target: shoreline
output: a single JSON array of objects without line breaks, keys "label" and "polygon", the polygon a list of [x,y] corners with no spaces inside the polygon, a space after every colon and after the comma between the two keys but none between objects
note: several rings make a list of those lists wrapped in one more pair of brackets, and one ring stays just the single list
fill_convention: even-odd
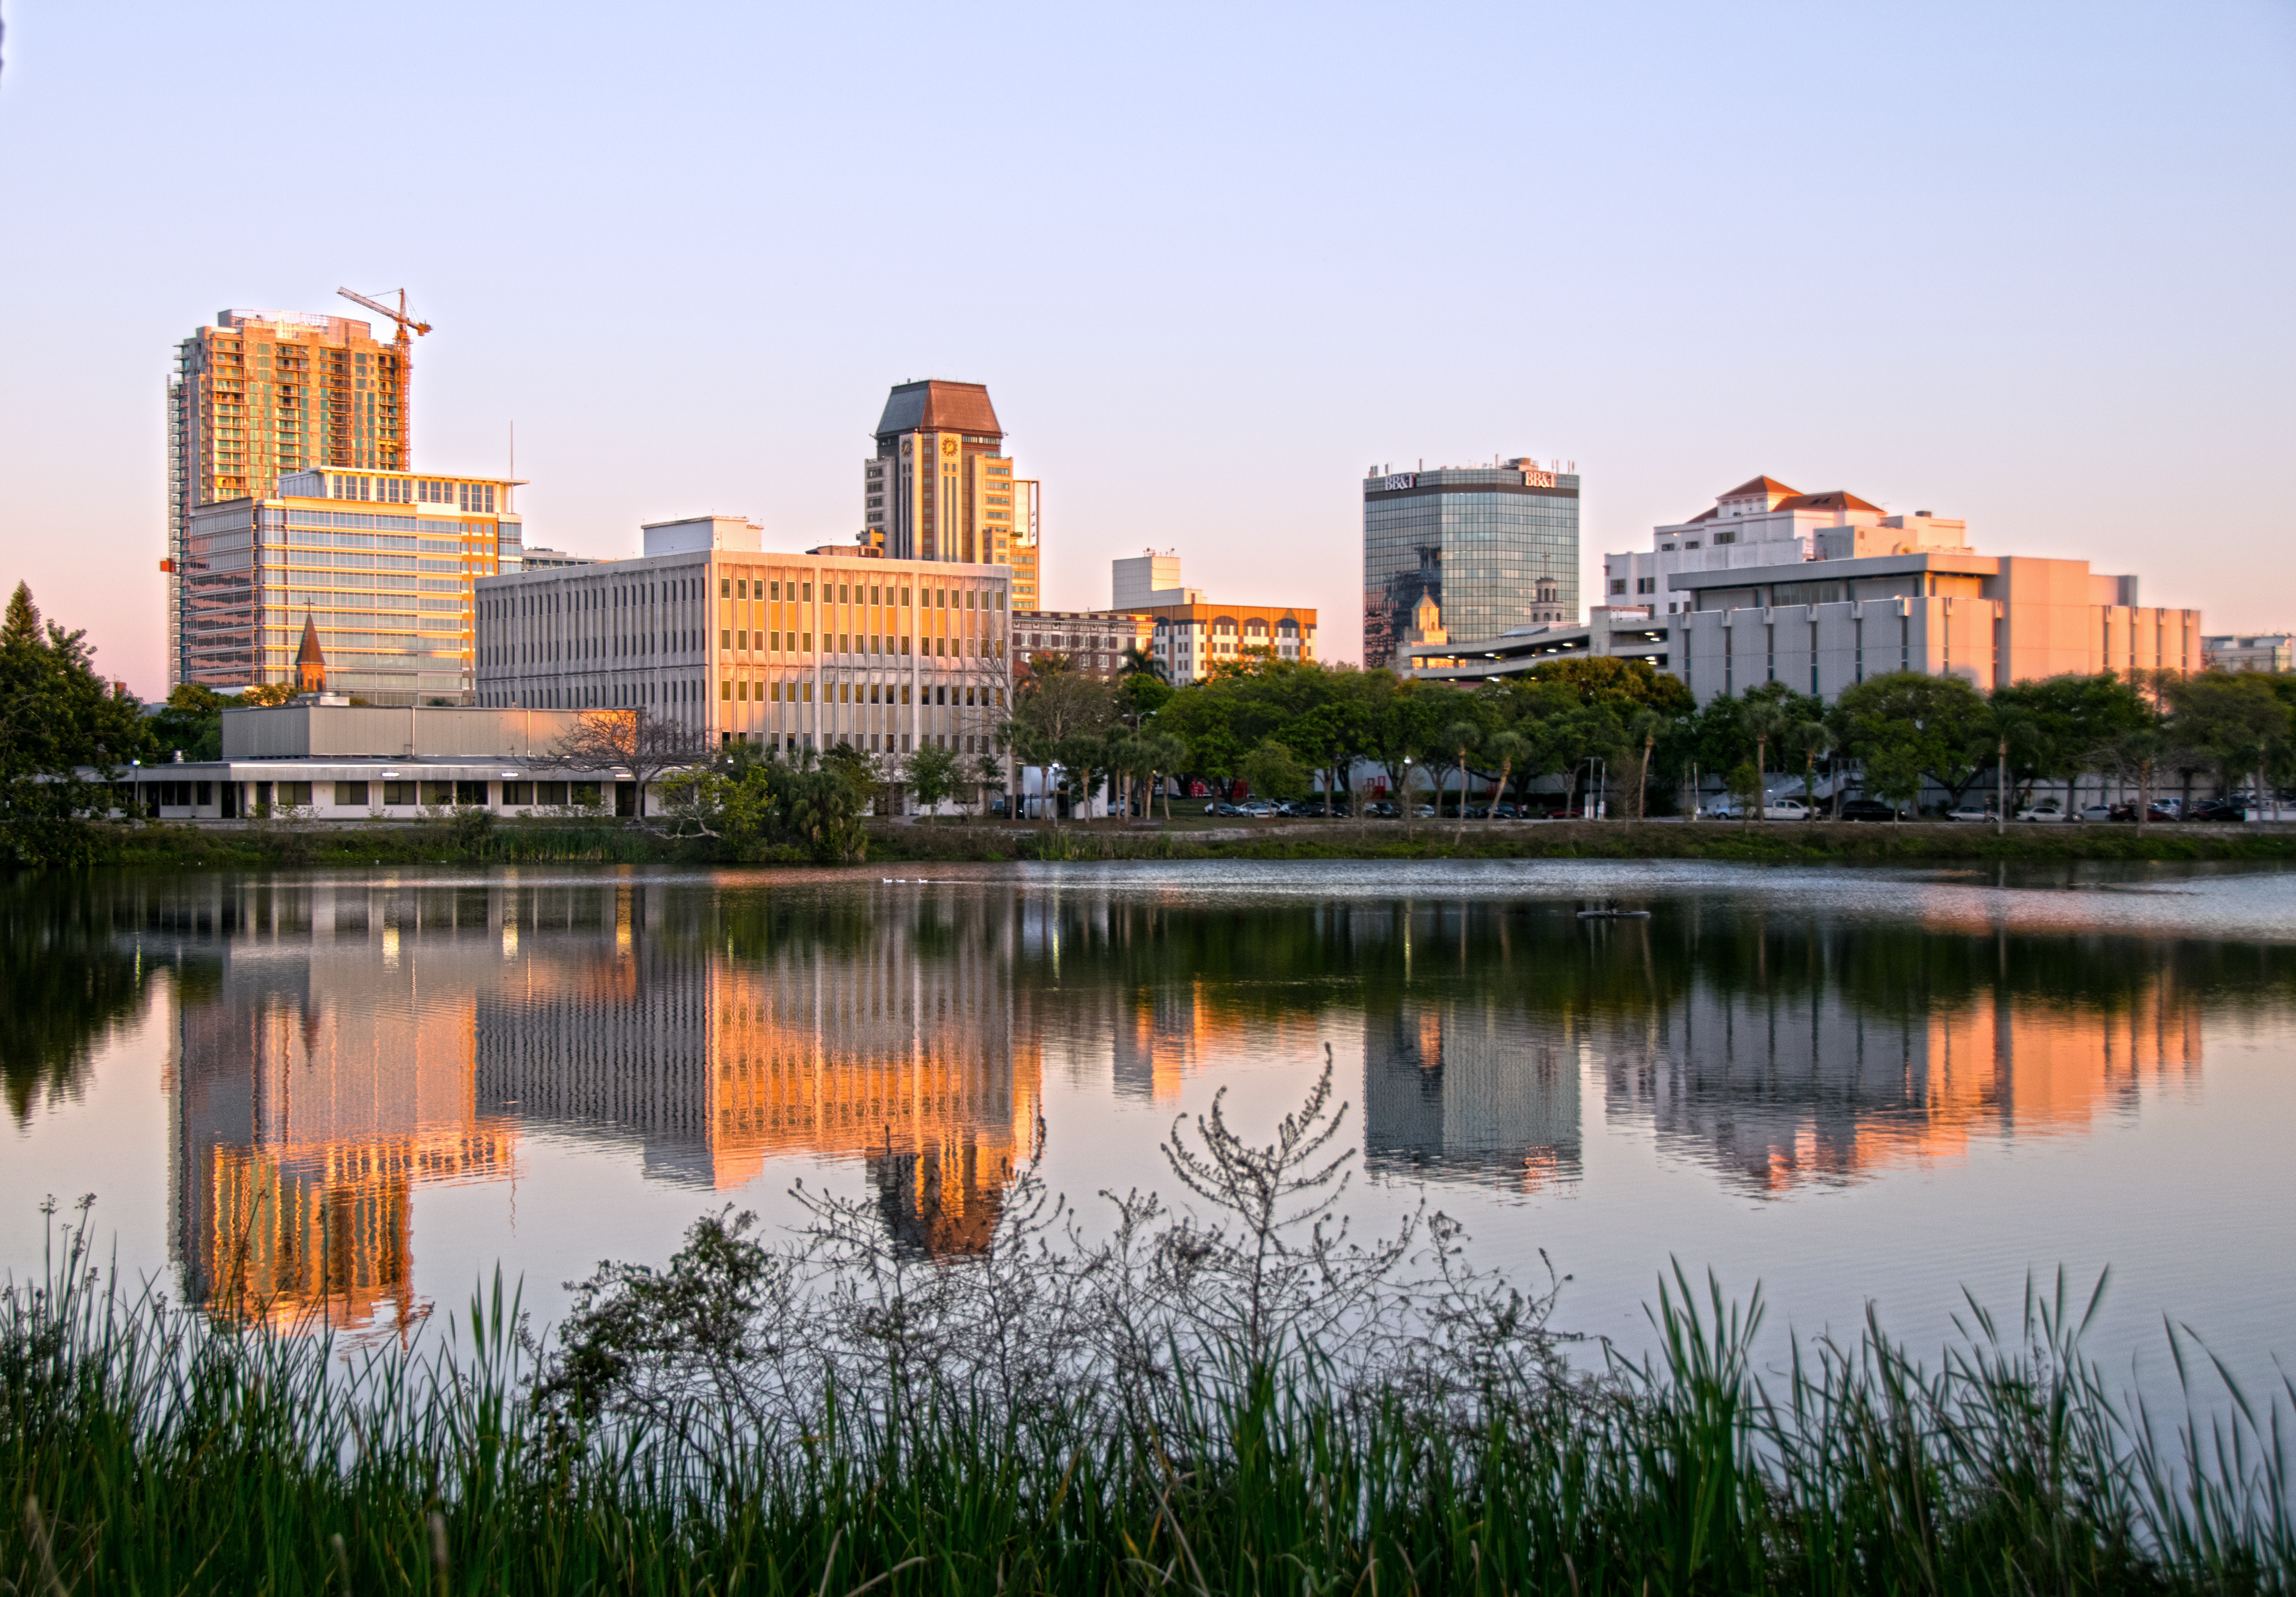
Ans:
[{"label": "shoreline", "polygon": [[[1700,859],[1758,863],[1898,864],[1933,861],[2296,861],[2296,824],[2015,824],[2005,833],[1968,823],[1468,822],[1462,839],[1455,823],[1292,821],[1235,825],[895,822],[868,822],[865,863],[1160,860]],[[159,869],[491,863],[778,864],[811,867],[822,863],[787,848],[749,858],[708,837],[682,837],[624,823],[512,823],[474,837],[447,823],[162,823],[96,826],[89,864]]]}]

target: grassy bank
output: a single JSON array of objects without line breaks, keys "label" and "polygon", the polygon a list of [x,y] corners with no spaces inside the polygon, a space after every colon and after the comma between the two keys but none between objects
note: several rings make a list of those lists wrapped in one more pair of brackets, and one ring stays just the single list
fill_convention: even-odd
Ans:
[{"label": "grassy bank", "polygon": [[[869,823],[868,858],[877,863],[1133,859],[1394,859],[1685,858],[1767,863],[1916,863],[1934,861],[2296,861],[2296,829],[2163,824],[2139,832],[2134,826],[2016,826],[2002,836],[1987,827],[1946,824],[1565,823],[1523,825],[1468,823],[1463,838],[1451,824],[1266,823],[1239,827],[1009,824],[939,822]],[[94,863],[156,868],[232,868],[512,864],[810,864],[792,848],[764,860],[738,860],[712,838],[676,838],[621,822],[511,823],[479,831],[449,823],[209,827],[160,823],[94,828]]]},{"label": "grassy bank", "polygon": [[1679,1291],[1659,1306],[1664,1354],[1577,1382],[1509,1386],[1503,1372],[1465,1403],[1432,1403],[1406,1382],[1349,1391],[1307,1357],[1185,1372],[1152,1396],[1107,1406],[947,1382],[888,1355],[876,1380],[828,1392],[792,1436],[758,1437],[732,1400],[695,1394],[640,1422],[589,1429],[539,1401],[498,1288],[426,1356],[373,1353],[343,1366],[324,1339],[212,1330],[183,1312],[62,1278],[0,1308],[0,1581],[20,1593],[2281,1593],[2296,1573],[2284,1456],[2237,1408],[2219,1429],[2158,1436],[2116,1405],[2078,1349],[2079,1305],[2045,1298],[1923,1368],[1877,1332],[1759,1380],[1748,1350],[1755,1318]]}]

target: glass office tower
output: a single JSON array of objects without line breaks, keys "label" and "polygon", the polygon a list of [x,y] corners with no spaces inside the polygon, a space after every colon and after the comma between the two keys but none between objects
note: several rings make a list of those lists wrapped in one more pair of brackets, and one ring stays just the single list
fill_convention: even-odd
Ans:
[{"label": "glass office tower", "polygon": [[1451,640],[1482,640],[1523,626],[1569,623],[1579,618],[1579,477],[1519,458],[1496,466],[1373,474],[1364,480],[1364,661],[1366,667],[1393,667],[1423,591],[1435,600]]}]

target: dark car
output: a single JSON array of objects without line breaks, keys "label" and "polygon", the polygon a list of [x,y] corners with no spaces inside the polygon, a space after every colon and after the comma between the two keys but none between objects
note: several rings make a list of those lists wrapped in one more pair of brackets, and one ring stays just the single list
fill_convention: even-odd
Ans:
[{"label": "dark car", "polygon": [[1890,805],[1874,799],[1858,798],[1843,801],[1839,819],[1847,822],[1892,822],[1898,819],[1898,812]]},{"label": "dark car", "polygon": [[2212,799],[2198,804],[2189,812],[2186,818],[2197,822],[2234,823],[2243,821],[2245,817],[2244,807],[2238,803],[2224,799]]}]

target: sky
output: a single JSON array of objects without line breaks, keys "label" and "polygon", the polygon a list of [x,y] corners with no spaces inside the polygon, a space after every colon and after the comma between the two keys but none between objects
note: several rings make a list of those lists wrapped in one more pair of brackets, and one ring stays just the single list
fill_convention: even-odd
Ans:
[{"label": "sky", "polygon": [[99,646],[99,665],[148,698],[164,693],[165,384],[175,344],[223,307],[360,314],[333,291],[406,290],[435,330],[418,345],[411,417],[418,469],[504,471],[513,425],[529,542],[603,555],[636,553],[640,523],[715,509],[761,520],[770,549],[849,539],[860,523],[860,463],[890,385],[927,376],[988,383],[1021,473],[1044,481],[1046,604],[1106,604],[1111,557],[1169,549],[1215,600],[1316,606],[1326,659],[1359,651],[1362,473],[1522,455],[1576,462],[1583,479],[1582,592],[1595,594],[1601,561],[1754,474],[1966,520],[1980,551],[2075,557],[2139,576],[2144,603],[2201,607],[2209,631],[2296,628],[2291,362],[2296,352],[2296,5],[2221,4],[979,7],[400,4],[388,7],[0,0],[0,576]]}]

